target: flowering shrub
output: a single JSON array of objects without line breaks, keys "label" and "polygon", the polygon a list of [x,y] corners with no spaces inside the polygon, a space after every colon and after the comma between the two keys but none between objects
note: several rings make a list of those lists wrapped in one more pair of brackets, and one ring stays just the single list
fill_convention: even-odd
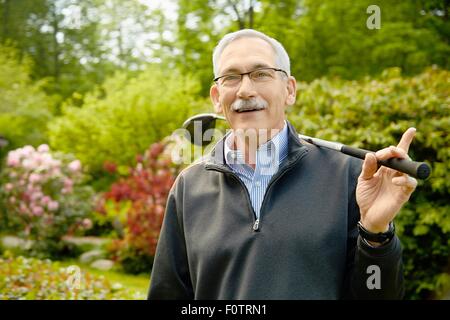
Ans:
[{"label": "flowering shrub", "polygon": [[[102,276],[96,276],[79,269],[80,273],[79,278],[74,277],[76,269],[63,268],[56,262],[52,262],[49,260],[40,260],[32,258],[19,257],[15,258],[6,256],[2,258],[0,257],[0,292],[0,300],[11,299],[44,300],[69,300],[128,299],[136,299],[141,298],[138,293],[126,290],[119,284],[112,284]],[[70,281],[73,279],[78,281]]]},{"label": "flowering shrub", "polygon": [[143,156],[138,156],[136,168],[130,169],[130,175],[113,184],[108,192],[103,195],[98,206],[98,211],[105,215],[114,216],[119,224],[118,239],[112,242],[111,250],[127,272],[136,273],[148,271],[151,265],[164,215],[166,201],[168,194],[178,172],[180,168],[173,165],[170,159],[168,145],[163,143],[155,143],[147,150]]},{"label": "flowering shrub", "polygon": [[36,149],[30,145],[8,152],[6,167],[2,177],[4,183],[0,190],[4,203],[6,215],[10,224],[19,227],[26,238],[33,240],[33,251],[42,255],[51,256],[62,248],[61,237],[69,232],[74,232],[78,228],[88,228],[92,222],[86,217],[91,209],[93,194],[91,188],[80,184],[83,178],[80,161],[63,154],[51,154],[48,145],[41,145]]}]

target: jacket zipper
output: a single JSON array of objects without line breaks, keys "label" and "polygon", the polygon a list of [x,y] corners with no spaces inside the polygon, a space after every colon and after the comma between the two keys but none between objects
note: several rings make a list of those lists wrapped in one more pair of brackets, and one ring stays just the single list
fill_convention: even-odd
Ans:
[{"label": "jacket zipper", "polygon": [[[235,173],[230,170],[216,166],[214,166],[215,169],[222,172],[230,174],[233,178],[237,180],[244,190],[246,195],[248,205],[250,209],[253,214],[254,221],[252,226],[252,230],[256,232],[260,230],[260,218],[257,217],[255,212],[251,204],[251,200],[248,191],[246,187],[239,177]],[[288,171],[302,158],[305,153],[302,153],[287,166],[282,171],[277,173],[275,177],[269,184],[267,187],[265,196],[261,205],[260,212],[260,217],[261,217],[262,210],[266,201],[267,196],[268,196],[272,186],[277,181]]]},{"label": "jacket zipper", "polygon": [[[279,172],[272,181],[271,180],[269,184],[267,187],[260,210],[260,217],[264,206],[264,205],[271,191],[272,186],[285,174],[303,157],[300,154],[299,158],[296,159],[291,163],[282,170],[284,171]],[[258,231],[260,223],[259,219],[257,219],[254,224],[253,229],[254,231]]]},{"label": "jacket zipper", "polygon": [[257,218],[256,214],[252,206],[250,196],[247,189],[245,185],[237,175],[235,175],[232,171],[226,170],[219,170],[222,171],[222,172],[230,174],[234,179],[238,181],[238,182],[244,190],[247,199],[247,203],[251,212],[253,215],[254,221],[252,227],[252,228],[255,232],[259,230],[259,218]]},{"label": "jacket zipper", "polygon": [[258,231],[259,229],[259,218],[257,218],[253,225],[253,229],[254,231]]}]

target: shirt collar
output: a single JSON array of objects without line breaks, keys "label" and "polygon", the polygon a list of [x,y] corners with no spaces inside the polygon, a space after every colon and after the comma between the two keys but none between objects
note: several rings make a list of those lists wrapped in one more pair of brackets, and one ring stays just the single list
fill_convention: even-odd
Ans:
[{"label": "shirt collar", "polygon": [[[263,158],[268,160],[264,160],[265,163],[273,163],[273,157],[278,156],[278,165],[287,157],[288,153],[288,127],[285,119],[283,129],[270,140],[265,143],[258,148],[257,153],[257,161]],[[227,165],[233,168],[233,166],[240,166],[245,164],[244,157],[242,153],[239,149],[232,149],[233,139],[233,131],[225,138],[224,149],[225,161]]]}]

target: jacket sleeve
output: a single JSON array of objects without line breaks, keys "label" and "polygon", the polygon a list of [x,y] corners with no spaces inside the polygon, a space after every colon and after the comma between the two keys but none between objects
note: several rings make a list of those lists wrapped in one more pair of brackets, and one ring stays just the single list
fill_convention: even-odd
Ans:
[{"label": "jacket sleeve", "polygon": [[399,238],[396,236],[388,243],[379,247],[372,247],[365,241],[359,235],[357,224],[360,218],[360,214],[355,195],[356,190],[357,176],[356,176],[350,199],[349,206],[347,253],[347,262],[343,297],[349,299],[402,299],[404,295],[404,282],[403,273],[402,250]]},{"label": "jacket sleeve", "polygon": [[168,197],[165,214],[155,255],[151,276],[148,299],[162,300],[179,299],[193,299],[194,296],[190,278],[186,248],[184,234],[181,223],[181,217],[177,211],[176,192],[174,187]]}]

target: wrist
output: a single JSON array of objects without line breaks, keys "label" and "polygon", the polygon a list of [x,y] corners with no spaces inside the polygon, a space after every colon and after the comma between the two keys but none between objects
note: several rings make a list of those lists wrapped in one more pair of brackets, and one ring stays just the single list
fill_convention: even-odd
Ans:
[{"label": "wrist", "polygon": [[388,231],[389,229],[390,224],[389,223],[385,224],[373,224],[363,220],[362,218],[360,222],[360,223],[366,230],[372,233],[384,233]]},{"label": "wrist", "polygon": [[[393,222],[389,223],[387,229],[380,228],[366,229],[366,227],[362,221],[358,221],[358,227],[359,233],[362,238],[374,246],[379,246],[384,244],[390,241],[394,237],[395,231],[395,227]],[[381,231],[375,232],[371,230],[383,230]]]}]

